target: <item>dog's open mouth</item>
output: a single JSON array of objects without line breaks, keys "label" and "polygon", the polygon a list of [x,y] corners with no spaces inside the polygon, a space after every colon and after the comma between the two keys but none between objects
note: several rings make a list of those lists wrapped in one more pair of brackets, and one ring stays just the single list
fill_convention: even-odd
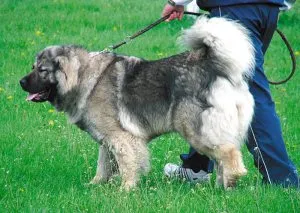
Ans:
[{"label": "dog's open mouth", "polygon": [[51,91],[51,88],[50,90],[44,91],[37,93],[29,93],[29,94],[26,99],[27,101],[40,102],[47,101]]}]

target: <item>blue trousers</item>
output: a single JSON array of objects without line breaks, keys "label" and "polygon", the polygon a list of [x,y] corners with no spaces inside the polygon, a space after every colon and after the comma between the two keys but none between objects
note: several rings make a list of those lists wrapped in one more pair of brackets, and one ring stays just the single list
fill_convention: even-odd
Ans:
[{"label": "blue trousers", "polygon": [[[249,87],[255,101],[255,111],[253,120],[251,125],[256,139],[250,130],[247,145],[248,149],[253,156],[255,165],[263,176],[263,181],[268,183],[268,173],[272,184],[279,184],[285,186],[294,186],[299,187],[299,179],[296,168],[288,156],[282,136],[280,121],[275,111],[275,106],[271,96],[269,85],[263,69],[264,59],[264,55],[269,45],[275,30],[276,30],[279,10],[278,6],[269,4],[245,4],[239,5],[211,8],[210,15],[214,17],[224,16],[233,20],[237,20],[241,23],[250,31],[250,35],[256,52],[255,56],[256,62],[254,77],[249,82]],[[211,172],[213,168],[213,162],[209,160],[206,156],[199,154],[191,147],[189,154],[182,154],[181,158],[183,161],[183,167],[188,167],[194,170],[198,170],[202,169]],[[267,168],[267,172],[263,163],[258,151],[255,139],[262,154],[263,159]]]}]

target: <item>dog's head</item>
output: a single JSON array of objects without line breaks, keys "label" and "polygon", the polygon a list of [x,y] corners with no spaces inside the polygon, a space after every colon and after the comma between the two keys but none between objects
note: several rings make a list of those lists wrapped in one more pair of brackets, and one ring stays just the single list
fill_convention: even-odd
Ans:
[{"label": "dog's head", "polygon": [[78,73],[81,66],[80,53],[86,52],[84,50],[78,47],[70,46],[52,46],[43,50],[37,55],[36,60],[32,67],[32,71],[27,75],[20,80],[20,84],[24,91],[29,93],[27,100],[37,102],[41,102],[48,101],[53,102],[57,96],[61,96],[65,94],[71,90],[77,85],[78,77]]}]

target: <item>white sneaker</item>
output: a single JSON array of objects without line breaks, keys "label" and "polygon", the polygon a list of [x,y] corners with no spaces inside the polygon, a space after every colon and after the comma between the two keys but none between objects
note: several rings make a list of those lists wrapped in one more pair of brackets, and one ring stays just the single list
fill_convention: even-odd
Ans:
[{"label": "white sneaker", "polygon": [[172,178],[176,178],[180,179],[185,180],[192,183],[202,183],[209,182],[210,180],[210,174],[202,170],[198,171],[200,172],[195,172],[191,169],[187,168],[184,168],[175,164],[169,163],[167,163],[164,168],[164,173],[167,177]]}]

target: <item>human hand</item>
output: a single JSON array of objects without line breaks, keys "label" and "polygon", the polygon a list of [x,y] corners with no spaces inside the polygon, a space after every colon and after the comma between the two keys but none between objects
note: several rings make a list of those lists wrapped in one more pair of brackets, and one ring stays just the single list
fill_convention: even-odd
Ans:
[{"label": "human hand", "polygon": [[177,18],[179,20],[181,20],[184,14],[184,6],[179,5],[173,6],[169,4],[166,4],[164,8],[162,13],[162,17],[167,16],[165,15],[171,14],[167,20],[166,20],[167,22],[173,20]]}]

